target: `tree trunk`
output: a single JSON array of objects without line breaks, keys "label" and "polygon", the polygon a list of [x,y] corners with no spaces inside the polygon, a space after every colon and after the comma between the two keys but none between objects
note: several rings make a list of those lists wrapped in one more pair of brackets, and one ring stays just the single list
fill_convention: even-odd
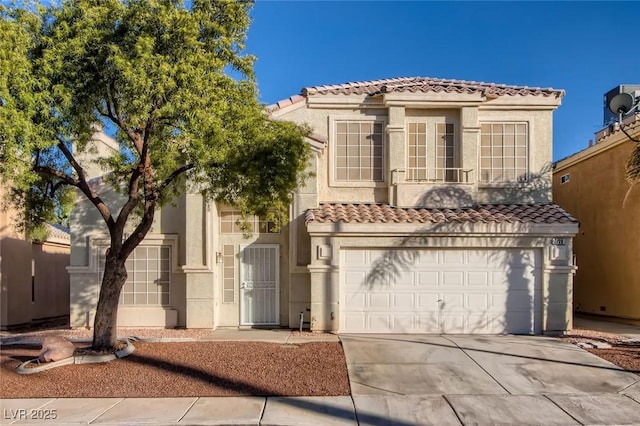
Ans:
[{"label": "tree trunk", "polygon": [[101,286],[100,293],[95,315],[93,340],[92,349],[96,350],[105,351],[114,350],[117,339],[116,329],[118,304],[121,290],[127,279],[127,273],[124,260],[109,252],[106,259],[104,274]]}]

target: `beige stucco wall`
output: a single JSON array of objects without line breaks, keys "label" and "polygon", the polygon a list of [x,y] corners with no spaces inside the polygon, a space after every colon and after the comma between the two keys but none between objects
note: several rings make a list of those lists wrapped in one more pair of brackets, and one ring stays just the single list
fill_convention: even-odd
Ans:
[{"label": "beige stucco wall", "polygon": [[[118,326],[158,327],[187,326],[187,307],[189,300],[187,296],[187,287],[191,290],[191,303],[202,305],[202,288],[211,287],[212,271],[207,269],[203,259],[211,254],[202,249],[202,237],[205,232],[202,221],[206,221],[206,217],[198,213],[198,206],[203,211],[201,198],[195,200],[183,198],[177,200],[175,206],[167,206],[156,213],[154,223],[151,230],[141,245],[167,245],[171,247],[171,270],[170,307],[152,306],[121,306],[118,311]],[[99,251],[105,250],[109,243],[106,225],[93,205],[81,196],[74,207],[70,218],[71,230],[71,264],[68,270],[70,277],[70,322],[73,327],[92,327],[100,288],[98,261]],[[120,195],[103,184],[95,187],[108,206],[121,206],[123,201]],[[190,245],[184,245],[183,240],[188,233],[191,241]],[[182,268],[187,265],[192,268],[188,275]],[[203,323],[206,329],[212,327],[212,321]],[[188,208],[190,217],[194,221],[186,220]],[[212,298],[204,298],[213,305]],[[129,225],[130,232],[134,225]],[[186,287],[190,279],[191,285]]]},{"label": "beige stucco wall", "polygon": [[[640,251],[640,230],[637,224],[637,217],[640,206],[640,188],[631,186],[625,179],[625,165],[635,145],[618,132],[592,147],[559,162],[554,170],[553,183],[553,196],[555,201],[580,221],[580,232],[575,238],[575,252],[578,269],[575,279],[574,305],[577,312],[640,320],[640,271],[637,258]],[[560,178],[569,174],[569,182],[562,184]]]},{"label": "beige stucco wall", "polygon": [[[16,230],[15,223],[16,218],[14,209],[10,207],[6,209],[0,209],[0,329],[6,329],[29,325],[45,321],[67,322],[69,314],[69,278],[65,269],[69,262],[69,245],[62,243],[32,243]],[[0,189],[0,197],[4,196]],[[32,271],[32,260],[34,268]]]},{"label": "beige stucco wall", "polygon": [[[308,107],[303,101],[275,112],[276,118],[310,125],[314,132],[328,139],[327,147],[319,154],[317,169],[318,202],[387,203],[402,207],[420,206],[441,207],[453,207],[478,203],[531,203],[551,201],[552,113],[560,102],[534,96],[512,96],[509,103],[498,99],[483,102],[479,97],[452,94],[439,98],[437,104],[427,100],[419,104],[415,99],[430,98],[423,94],[405,105],[391,97],[374,99],[363,96],[326,95],[308,98]],[[385,128],[385,158],[383,182],[358,184],[333,181],[333,165],[335,124],[336,120],[372,120],[383,121]],[[404,181],[407,167],[406,140],[406,125],[411,122],[422,122],[430,124],[429,130],[437,123],[453,123],[455,127],[455,145],[458,151],[459,160],[458,167],[466,171],[469,181],[465,183],[451,183],[446,185],[424,182],[416,183]],[[487,122],[516,122],[528,122],[529,140],[529,171],[532,179],[526,184],[488,184],[478,183],[479,165],[480,124]]]}]

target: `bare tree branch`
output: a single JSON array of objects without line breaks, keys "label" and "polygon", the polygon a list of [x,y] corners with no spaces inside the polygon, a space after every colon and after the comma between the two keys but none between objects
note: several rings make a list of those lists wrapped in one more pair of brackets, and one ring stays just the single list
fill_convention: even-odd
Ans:
[{"label": "bare tree branch", "polygon": [[80,164],[77,161],[71,152],[65,144],[65,141],[58,137],[58,143],[57,147],[63,154],[67,160],[76,172],[78,176],[79,181],[86,181],[85,176],[84,170]]},{"label": "bare tree branch", "polygon": [[35,165],[34,164],[33,169],[36,173],[48,175],[56,178],[68,185],[80,188],[80,181],[75,179],[60,171],[56,169],[50,167]]},{"label": "bare tree branch", "polygon": [[194,168],[196,166],[192,164],[190,164],[181,167],[173,172],[159,185],[158,190],[159,193],[162,193],[166,187],[180,175]]}]

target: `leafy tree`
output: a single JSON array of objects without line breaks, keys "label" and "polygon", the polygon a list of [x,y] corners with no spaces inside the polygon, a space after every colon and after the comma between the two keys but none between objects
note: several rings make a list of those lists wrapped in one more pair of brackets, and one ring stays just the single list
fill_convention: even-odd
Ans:
[{"label": "leafy tree", "polygon": [[[286,218],[292,192],[304,178],[309,149],[303,140],[309,129],[289,123],[269,120],[257,98],[252,56],[243,53],[251,3],[245,1],[183,0],[65,0],[59,5],[22,4],[0,7],[0,179],[13,188],[12,201],[25,204],[23,222],[33,227],[48,219],[57,206],[68,204],[69,190],[87,198],[99,212],[111,239],[94,324],[93,349],[112,349],[116,341],[115,329],[119,296],[127,277],[125,261],[150,230],[156,209],[185,190],[199,190],[207,197],[238,207],[246,215],[256,214],[281,224]],[[89,151],[91,137],[99,127],[113,130],[121,151],[99,161],[109,184],[121,191],[121,205],[109,205],[89,185],[79,154]],[[124,229],[134,230],[125,239]]]},{"label": "leafy tree", "polygon": [[639,132],[637,137],[634,137],[624,130],[624,126],[622,128],[625,134],[629,139],[636,143],[630,156],[627,161],[626,173],[626,177],[629,182],[633,185],[637,185],[640,181],[640,139],[638,139],[640,136]]}]

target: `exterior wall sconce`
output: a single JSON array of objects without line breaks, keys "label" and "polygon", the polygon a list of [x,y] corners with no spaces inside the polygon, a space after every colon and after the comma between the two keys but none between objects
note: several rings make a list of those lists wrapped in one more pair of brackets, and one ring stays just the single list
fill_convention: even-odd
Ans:
[{"label": "exterior wall sconce", "polygon": [[221,252],[216,252],[216,263],[218,264],[222,264],[223,262],[223,256]]}]

